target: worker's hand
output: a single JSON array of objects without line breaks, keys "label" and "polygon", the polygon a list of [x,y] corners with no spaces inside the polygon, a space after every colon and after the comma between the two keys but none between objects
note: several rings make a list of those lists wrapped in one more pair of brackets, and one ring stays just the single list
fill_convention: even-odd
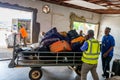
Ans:
[{"label": "worker's hand", "polygon": [[105,58],[109,55],[106,53],[104,53],[103,56]]}]

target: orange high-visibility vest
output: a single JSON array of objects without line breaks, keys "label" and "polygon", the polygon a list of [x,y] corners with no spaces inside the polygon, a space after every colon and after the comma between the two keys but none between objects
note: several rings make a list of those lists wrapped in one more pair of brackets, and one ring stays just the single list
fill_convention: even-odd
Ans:
[{"label": "orange high-visibility vest", "polygon": [[26,38],[28,35],[28,34],[24,27],[23,26],[20,30],[20,31],[22,38]]}]

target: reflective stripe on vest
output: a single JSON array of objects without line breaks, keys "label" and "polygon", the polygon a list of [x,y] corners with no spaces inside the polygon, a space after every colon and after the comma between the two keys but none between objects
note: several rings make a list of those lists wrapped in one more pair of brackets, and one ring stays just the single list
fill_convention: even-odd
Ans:
[{"label": "reflective stripe on vest", "polygon": [[98,63],[98,59],[100,51],[100,45],[98,41],[94,39],[90,39],[92,40],[87,40],[88,46],[88,47],[87,51],[83,52],[82,61],[89,64],[97,64]]}]

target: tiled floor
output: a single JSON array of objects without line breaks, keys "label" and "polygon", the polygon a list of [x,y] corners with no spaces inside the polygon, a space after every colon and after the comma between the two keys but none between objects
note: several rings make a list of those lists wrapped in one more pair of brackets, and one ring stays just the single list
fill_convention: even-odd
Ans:
[{"label": "tiled floor", "polygon": [[5,49],[7,48],[0,48],[0,60],[3,59],[4,59],[12,58],[12,54],[13,50],[12,48]]},{"label": "tiled floor", "polygon": [[[48,66],[46,67],[42,67],[43,76],[42,77],[40,80],[80,80],[80,77],[78,75],[77,76],[75,72],[67,68],[69,67],[65,66]],[[12,68],[8,68],[8,65],[10,61],[0,61],[0,80],[29,80],[29,76],[28,76],[30,69],[31,68],[26,67]],[[97,69],[97,70],[100,80],[104,80],[102,76],[101,77],[102,72],[101,65],[101,60],[99,57],[99,63]],[[93,80],[90,73],[89,73],[87,77],[87,80]],[[115,55],[114,58],[118,58],[120,57],[119,55]],[[12,50],[9,51],[8,49],[8,54],[11,54]]]},{"label": "tiled floor", "polygon": [[[53,66],[49,67],[42,67],[42,69],[41,69],[43,73],[43,75],[41,79],[39,80],[79,80],[79,78],[76,74],[76,73],[69,69],[68,68],[67,66],[60,66],[62,67],[58,66]],[[9,61],[4,61],[6,62],[2,61],[4,62],[0,62],[0,70],[1,68],[0,73],[0,80],[29,80],[29,76],[28,76],[30,69],[31,68],[21,68],[23,67],[19,68],[8,68]]]}]

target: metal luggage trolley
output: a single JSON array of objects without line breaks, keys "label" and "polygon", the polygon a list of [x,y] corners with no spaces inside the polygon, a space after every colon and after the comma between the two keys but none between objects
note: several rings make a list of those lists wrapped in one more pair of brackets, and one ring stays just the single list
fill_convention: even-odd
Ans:
[{"label": "metal luggage trolley", "polygon": [[[14,45],[13,56],[13,57],[9,65],[9,68],[20,67],[31,67],[31,69],[29,73],[29,78],[32,80],[39,80],[42,76],[42,72],[41,67],[44,66],[67,66],[76,67],[75,70],[75,71],[79,76],[80,74],[81,66],[82,62],[81,59],[82,53],[78,52],[60,52],[56,53],[50,52],[34,51],[22,51],[18,53],[16,51],[17,48],[19,48],[15,43],[16,43],[14,39]],[[49,57],[48,55],[49,53]]]}]

